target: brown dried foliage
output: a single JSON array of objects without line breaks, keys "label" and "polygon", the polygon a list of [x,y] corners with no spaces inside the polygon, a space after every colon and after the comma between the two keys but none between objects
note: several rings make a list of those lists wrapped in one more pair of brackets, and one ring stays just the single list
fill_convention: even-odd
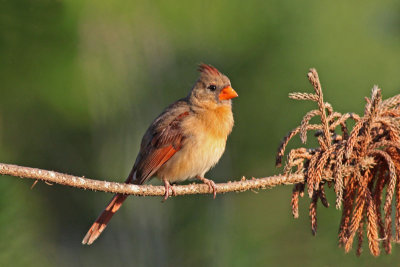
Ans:
[{"label": "brown dried foliage", "polygon": [[[387,253],[391,253],[391,241],[400,242],[400,173],[400,94],[382,102],[381,91],[377,86],[373,87],[371,97],[367,98],[363,117],[353,113],[342,114],[334,111],[332,106],[324,101],[321,86],[318,75],[315,69],[311,69],[308,74],[308,78],[315,90],[315,94],[305,93],[293,93],[288,96],[293,99],[315,101],[318,105],[318,109],[308,112],[303,118],[300,125],[289,133],[283,140],[278,150],[276,161],[276,165],[280,166],[288,142],[299,133],[302,142],[307,143],[307,133],[313,130],[320,146],[316,148],[299,148],[291,150],[288,155],[284,170],[285,174],[293,173],[303,173],[305,178],[305,184],[298,184],[294,186],[291,203],[293,215],[296,219],[299,215],[298,208],[299,196],[302,196],[306,185],[308,194],[311,199],[309,211],[312,233],[316,235],[317,227],[317,203],[319,198],[324,206],[328,206],[324,186],[327,181],[334,183],[334,189],[336,196],[336,209],[342,209],[342,216],[339,228],[339,246],[344,248],[346,252],[351,250],[356,234],[358,239],[357,255],[361,254],[364,236],[367,236],[369,249],[372,255],[376,256],[380,255],[380,244]],[[310,124],[311,119],[320,116],[320,124]],[[356,125],[349,131],[347,123],[350,119],[354,121]],[[395,207],[394,225],[392,230],[392,207]],[[386,192],[383,203],[384,192]]]}]

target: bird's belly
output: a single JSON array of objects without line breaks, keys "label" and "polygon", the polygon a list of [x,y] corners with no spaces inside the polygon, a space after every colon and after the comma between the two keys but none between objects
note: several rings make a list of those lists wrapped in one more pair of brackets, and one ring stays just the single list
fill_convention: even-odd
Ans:
[{"label": "bird's belly", "polygon": [[170,182],[179,182],[197,176],[204,176],[205,173],[217,163],[225,150],[226,138],[220,138],[201,136],[187,138],[184,143],[181,150],[180,150],[158,170],[156,176],[162,179],[164,178]]}]

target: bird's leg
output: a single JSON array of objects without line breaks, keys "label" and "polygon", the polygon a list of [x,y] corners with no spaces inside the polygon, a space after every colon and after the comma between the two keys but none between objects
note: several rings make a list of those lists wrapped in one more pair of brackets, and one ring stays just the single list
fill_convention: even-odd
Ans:
[{"label": "bird's leg", "polygon": [[169,181],[164,178],[161,180],[163,180],[165,188],[165,192],[163,201],[161,202],[165,202],[168,198],[170,196],[169,191],[170,188],[172,192],[172,196],[176,196],[175,185],[175,184],[170,185]]},{"label": "bird's leg", "polygon": [[165,188],[165,192],[163,202],[164,202],[168,199],[169,195],[169,190],[171,186],[169,182],[169,181],[164,178],[161,180],[163,180]]},{"label": "bird's leg", "polygon": [[214,199],[215,199],[217,191],[215,182],[211,180],[205,178],[198,175],[198,176],[195,177],[198,179],[209,186],[210,190],[214,193],[213,194]]}]

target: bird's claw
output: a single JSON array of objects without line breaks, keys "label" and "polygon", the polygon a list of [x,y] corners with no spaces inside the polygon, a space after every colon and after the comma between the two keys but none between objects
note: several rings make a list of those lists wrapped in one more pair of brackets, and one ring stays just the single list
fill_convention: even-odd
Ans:
[{"label": "bird's claw", "polygon": [[164,202],[168,199],[169,195],[169,192],[170,184],[167,180],[163,179],[164,183],[165,191],[164,197],[162,201],[163,202]]},{"label": "bird's claw", "polygon": [[169,195],[168,191],[166,191],[164,195],[164,197],[162,201],[163,202],[164,202],[168,199]]},{"label": "bird's claw", "polygon": [[212,180],[207,179],[203,177],[198,177],[198,179],[199,179],[204,183],[208,185],[210,190],[213,192],[213,197],[215,200],[217,192],[217,191],[215,182]]},{"label": "bird's claw", "polygon": [[[164,202],[172,195],[172,196],[176,196],[175,186],[174,183],[171,187],[171,184],[166,180],[162,180],[164,181],[165,191],[164,197],[162,202]],[[172,194],[168,193],[170,188],[172,192]]]},{"label": "bird's claw", "polygon": [[171,188],[172,194],[172,196],[176,196],[177,195],[175,189],[175,184],[172,184]]}]

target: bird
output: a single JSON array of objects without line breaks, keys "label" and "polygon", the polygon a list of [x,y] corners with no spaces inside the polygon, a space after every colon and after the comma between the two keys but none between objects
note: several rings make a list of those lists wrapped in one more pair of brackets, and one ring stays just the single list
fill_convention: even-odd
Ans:
[{"label": "bird", "polygon": [[[192,178],[196,178],[209,186],[210,190],[215,198],[217,192],[215,182],[203,177],[209,169],[216,165],[225,150],[227,139],[232,130],[234,123],[231,99],[239,96],[233,88],[229,78],[211,65],[201,63],[198,68],[199,76],[187,96],[178,100],[166,108],[151,124],[143,136],[137,157],[132,169],[124,183],[140,185],[155,176],[164,182],[165,189],[164,202],[170,195],[170,189],[174,193],[172,184]],[[112,217],[126,199],[128,195],[116,194],[90,228],[81,243],[91,245],[104,230]]]}]

